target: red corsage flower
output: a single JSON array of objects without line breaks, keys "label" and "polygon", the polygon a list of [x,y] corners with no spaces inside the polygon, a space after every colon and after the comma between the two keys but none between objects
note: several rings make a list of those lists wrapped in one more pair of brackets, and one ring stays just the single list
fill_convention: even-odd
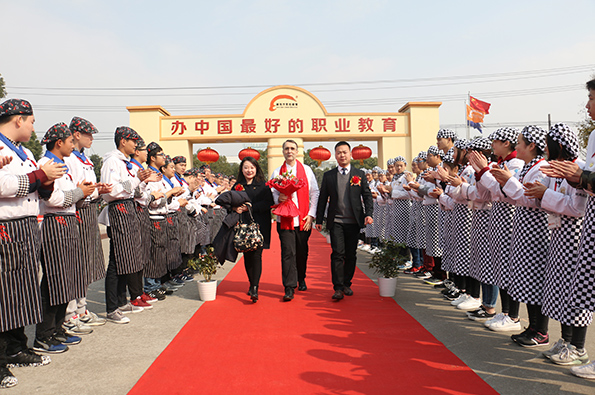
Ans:
[{"label": "red corsage flower", "polygon": [[243,191],[246,189],[242,186],[244,185],[238,184],[236,184],[234,188],[234,190],[239,191]]},{"label": "red corsage flower", "polygon": [[353,176],[350,181],[350,185],[353,186],[360,186],[361,184],[361,178],[358,176]]}]

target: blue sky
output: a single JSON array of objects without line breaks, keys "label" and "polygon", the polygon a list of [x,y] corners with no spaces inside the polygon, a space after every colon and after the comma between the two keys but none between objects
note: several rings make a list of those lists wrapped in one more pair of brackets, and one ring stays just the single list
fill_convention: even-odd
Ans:
[{"label": "blue sky", "polygon": [[[295,84],[313,92],[331,112],[352,111],[396,111],[409,100],[442,100],[441,123],[464,135],[464,97],[469,93],[493,104],[485,123],[488,131],[503,124],[523,125],[546,121],[549,113],[554,121],[576,122],[584,119],[585,83],[595,72],[595,29],[592,22],[595,11],[594,1],[503,1],[487,4],[456,1],[170,1],[52,1],[2,2],[2,51],[0,71],[6,82],[9,96],[30,99],[36,112],[38,136],[58,121],[68,122],[74,114],[91,120],[100,130],[94,150],[101,155],[111,148],[114,128],[128,123],[127,105],[161,105],[175,115],[240,113],[255,94],[277,84]],[[190,91],[176,90],[142,91],[55,90],[50,88],[103,88],[188,87],[210,88]],[[238,146],[217,147],[221,153],[234,157]]]}]

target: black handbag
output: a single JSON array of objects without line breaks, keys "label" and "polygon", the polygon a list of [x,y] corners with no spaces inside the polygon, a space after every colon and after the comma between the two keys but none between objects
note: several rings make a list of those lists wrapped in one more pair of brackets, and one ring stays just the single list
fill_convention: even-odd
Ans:
[{"label": "black handbag", "polygon": [[243,223],[241,218],[235,226],[235,233],[233,241],[235,250],[239,252],[244,252],[253,251],[263,246],[264,244],[264,240],[258,225],[253,218],[250,205],[248,207],[248,211],[250,215],[251,223]]}]

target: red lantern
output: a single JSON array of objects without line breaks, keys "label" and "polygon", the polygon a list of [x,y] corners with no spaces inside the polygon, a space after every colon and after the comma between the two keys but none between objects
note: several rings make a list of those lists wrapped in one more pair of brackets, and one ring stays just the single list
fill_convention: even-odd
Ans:
[{"label": "red lantern", "polygon": [[364,160],[370,158],[372,153],[372,151],[369,147],[363,146],[361,143],[360,145],[352,149],[352,158],[356,160],[359,160],[362,165]]},{"label": "red lantern", "polygon": [[246,157],[253,157],[257,162],[260,158],[260,153],[256,150],[249,147],[240,151],[238,155],[239,159],[242,160]]},{"label": "red lantern", "polygon": [[205,149],[200,150],[197,154],[197,159],[202,162],[209,164],[213,163],[218,161],[219,157],[219,156],[218,152],[214,150],[209,147]]},{"label": "red lantern", "polygon": [[326,148],[321,145],[311,150],[310,149],[309,155],[311,159],[315,160],[318,164],[318,166],[320,166],[321,162],[330,159],[331,155],[331,152]]}]

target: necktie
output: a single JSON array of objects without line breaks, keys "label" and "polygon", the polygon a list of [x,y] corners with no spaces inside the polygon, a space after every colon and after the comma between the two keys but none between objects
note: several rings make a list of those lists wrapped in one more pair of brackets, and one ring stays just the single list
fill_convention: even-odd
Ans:
[{"label": "necktie", "polygon": [[346,175],[347,169],[345,168],[341,168],[341,173],[344,175]]}]

